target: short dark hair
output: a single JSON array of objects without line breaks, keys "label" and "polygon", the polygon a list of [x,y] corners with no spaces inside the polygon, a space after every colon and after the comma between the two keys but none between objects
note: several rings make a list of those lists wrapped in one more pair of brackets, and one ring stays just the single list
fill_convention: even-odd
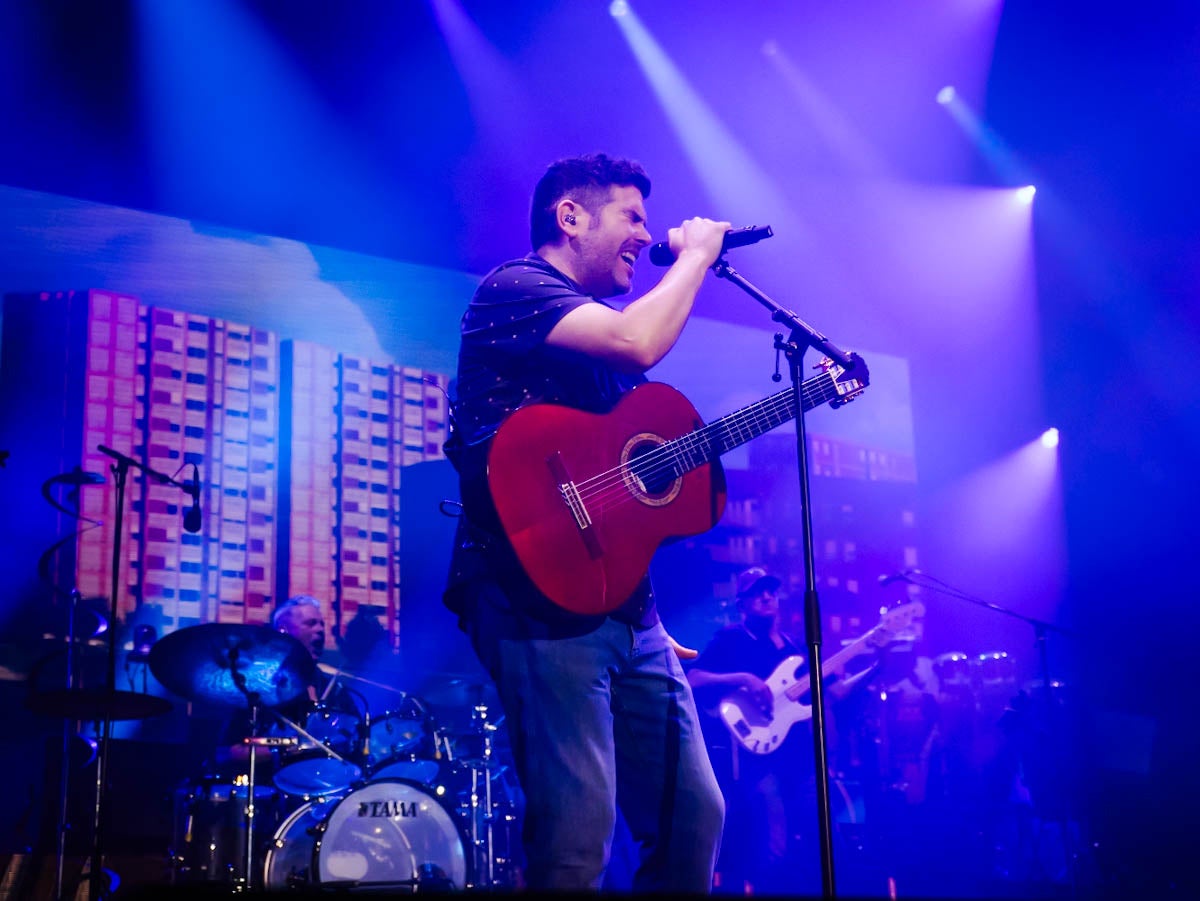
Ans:
[{"label": "short dark hair", "polygon": [[572,158],[561,159],[551,164],[536,186],[532,197],[530,223],[530,241],[534,250],[556,239],[559,233],[556,215],[557,204],[565,197],[570,197],[593,214],[609,199],[609,189],[614,185],[636,187],[644,198],[649,196],[651,188],[650,179],[639,163],[626,159],[612,158],[602,153],[595,153]]}]

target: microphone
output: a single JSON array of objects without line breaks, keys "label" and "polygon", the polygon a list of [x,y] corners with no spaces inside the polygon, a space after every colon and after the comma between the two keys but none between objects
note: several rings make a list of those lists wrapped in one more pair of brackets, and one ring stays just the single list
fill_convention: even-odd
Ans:
[{"label": "microphone", "polygon": [[202,523],[202,516],[200,504],[200,485],[197,465],[193,462],[193,480],[184,482],[183,487],[184,491],[192,497],[192,506],[184,513],[183,526],[188,533],[196,533],[200,531]]},{"label": "microphone", "polygon": [[880,586],[885,586],[898,581],[908,581],[908,576],[921,573],[919,569],[909,569],[898,573],[883,575],[878,578],[878,582]]},{"label": "microphone", "polygon": [[[771,226],[748,226],[741,228],[731,229],[725,233],[721,252],[722,254],[731,249],[752,244],[773,236]],[[669,266],[677,259],[668,242],[659,242],[650,247],[649,256],[652,263],[659,266]]]}]

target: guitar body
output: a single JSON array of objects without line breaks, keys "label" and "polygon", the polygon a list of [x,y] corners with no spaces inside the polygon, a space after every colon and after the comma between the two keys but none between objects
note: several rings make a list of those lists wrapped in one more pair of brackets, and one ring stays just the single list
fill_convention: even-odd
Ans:
[{"label": "guitar body", "polygon": [[488,484],[498,516],[521,564],[537,588],[560,607],[572,612],[589,615],[609,613],[628,599],[647,572],[655,550],[667,539],[698,534],[715,526],[724,511],[726,495],[723,472],[716,458],[679,476],[654,453],[664,442],[692,432],[704,425],[697,412],[681,393],[665,384],[652,382],[635,387],[607,414],[593,414],[554,404],[532,404],[511,414],[494,437],[488,460]]},{"label": "guitar body", "polygon": [[792,655],[782,661],[765,681],[773,694],[773,709],[769,717],[746,691],[739,690],[724,698],[719,705],[719,715],[743,749],[758,754],[771,753],[780,745],[794,724],[811,718],[811,706],[790,698],[797,690],[806,691],[808,680],[807,675],[797,677],[797,671],[806,662],[801,655]]}]

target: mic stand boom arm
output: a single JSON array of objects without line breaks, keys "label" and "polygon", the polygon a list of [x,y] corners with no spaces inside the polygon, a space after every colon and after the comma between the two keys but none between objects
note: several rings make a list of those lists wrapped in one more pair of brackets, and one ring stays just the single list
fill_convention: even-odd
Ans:
[{"label": "mic stand boom arm", "polygon": [[[807,348],[813,347],[849,371],[855,367],[854,359],[805,323],[794,313],[783,308],[735,271],[722,256],[711,266],[717,277],[732,281],[773,312],[771,319],[790,328],[790,335],[786,343],[777,335],[775,349],[783,351],[789,362],[796,410],[797,455],[801,502],[803,551],[806,577],[804,607],[806,638],[809,654],[809,674],[822,673],[821,648],[821,617],[816,586],[804,410],[801,397],[802,359]],[[823,681],[817,674],[811,678],[812,716],[818,815],[818,827],[823,897],[835,897],[826,733],[823,698]]]},{"label": "mic stand boom arm", "polygon": [[[100,444],[98,450],[116,461],[112,466],[116,491],[112,543],[110,608],[109,613],[106,690],[110,699],[116,695],[116,643],[124,498],[129,469],[138,468],[161,484],[175,485],[188,492],[189,486],[127,455]],[[93,825],[93,839],[89,878],[89,898],[99,901],[110,894],[103,873],[105,820],[106,810],[104,800],[106,795],[109,742],[112,730],[113,714],[112,704],[105,704],[97,751],[97,773]]]}]

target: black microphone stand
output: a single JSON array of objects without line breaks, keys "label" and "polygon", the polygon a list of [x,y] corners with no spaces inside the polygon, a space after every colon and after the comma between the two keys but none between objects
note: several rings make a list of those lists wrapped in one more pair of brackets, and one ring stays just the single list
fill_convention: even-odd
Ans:
[{"label": "black microphone stand", "polygon": [[818,826],[823,898],[834,898],[835,892],[825,718],[824,714],[821,651],[821,616],[816,586],[805,421],[801,392],[803,354],[811,346],[850,371],[855,365],[849,354],[839,349],[790,311],[783,308],[737,273],[722,256],[711,266],[715,274],[736,284],[772,311],[772,319],[790,328],[789,340],[783,342],[781,334],[776,336],[775,349],[783,352],[789,361],[796,415],[797,450],[802,520],[802,539],[805,570],[804,620],[808,648],[818,815]]},{"label": "black microphone stand", "polygon": [[106,809],[104,803],[107,787],[107,773],[109,742],[112,730],[113,710],[118,694],[116,687],[116,640],[120,583],[120,567],[124,500],[129,468],[135,467],[162,484],[174,485],[188,491],[186,485],[163,473],[157,471],[135,459],[103,445],[97,445],[98,450],[116,461],[112,466],[116,488],[114,527],[112,543],[110,609],[109,613],[106,688],[108,702],[104,706],[104,716],[100,725],[100,736],[97,748],[97,774],[93,826],[93,843],[89,876],[89,900],[94,901],[107,897],[108,887],[104,878],[103,862]]},{"label": "black microphone stand", "polygon": [[[1025,622],[1033,628],[1042,680],[1042,688],[1047,716],[1053,716],[1055,707],[1054,684],[1051,680],[1047,642],[1047,632],[1054,631],[1065,637],[1073,637],[1073,633],[1069,630],[1052,623],[1020,613],[993,602],[970,594],[918,570],[909,570],[895,575],[898,580],[991,610]],[[1059,826],[1070,873],[1073,893],[1077,890],[1075,875],[1075,856],[1069,849],[1067,816],[1064,812]],[[1043,754],[1049,755],[1044,748]]]}]

